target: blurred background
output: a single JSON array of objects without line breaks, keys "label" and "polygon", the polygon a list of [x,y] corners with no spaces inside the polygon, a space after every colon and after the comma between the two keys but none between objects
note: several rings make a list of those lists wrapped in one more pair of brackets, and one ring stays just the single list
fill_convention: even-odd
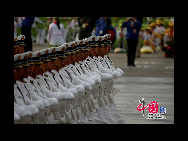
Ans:
[{"label": "blurred background", "polygon": [[[61,24],[63,25],[64,29],[64,43],[66,42],[70,42],[75,40],[82,39],[86,38],[92,35],[97,35],[95,36],[103,35],[107,33],[111,33],[113,37],[111,53],[115,52],[117,53],[119,52],[126,53],[127,49],[127,45],[125,37],[127,30],[125,27],[122,33],[121,31],[121,27],[123,23],[128,17],[34,17],[33,16],[34,20],[31,26],[31,31],[32,45],[36,47],[37,45],[39,50],[44,47],[44,48],[54,46],[52,45],[50,46],[47,38],[49,30],[49,25],[54,22],[54,18],[58,18]],[[164,38],[165,33],[168,31],[169,25],[170,22],[174,23],[174,17],[135,17],[141,22],[142,26],[139,33],[139,41],[137,49],[139,49],[139,53],[142,47],[147,46],[151,46],[149,52],[147,47],[144,51],[141,52],[151,53],[158,50],[163,49],[163,47],[168,45],[168,41],[166,41],[166,36],[165,38],[165,42],[159,44],[156,39],[156,42],[155,49],[151,50],[152,46],[147,43],[147,41],[144,42],[145,38],[144,39],[144,34],[148,33],[148,30],[151,35],[154,34],[153,31],[156,31],[157,27],[156,21],[160,21],[161,25],[165,30],[160,33]],[[23,20],[27,17],[14,17],[14,37],[18,36],[22,34],[23,35],[21,29],[23,25]],[[171,43],[173,39],[174,38],[171,38]]]}]

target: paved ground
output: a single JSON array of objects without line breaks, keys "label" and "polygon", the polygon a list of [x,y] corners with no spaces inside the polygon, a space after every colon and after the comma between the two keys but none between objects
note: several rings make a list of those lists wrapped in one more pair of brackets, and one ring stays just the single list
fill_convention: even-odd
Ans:
[{"label": "paved ground", "polygon": [[[126,54],[111,54],[109,55],[113,62],[115,66],[121,68],[125,73],[123,77],[116,79],[114,87],[121,91],[115,96],[115,100],[117,105],[120,110],[120,114],[124,117],[126,124],[174,124],[174,58],[164,58],[164,53],[161,51],[153,54],[141,54],[141,58],[136,58],[135,63],[137,67],[127,67],[127,58]],[[153,101],[158,101],[158,107],[166,107],[166,119],[147,119],[143,116],[141,111],[137,111],[137,107],[140,103],[139,102],[143,97],[147,105]],[[148,113],[148,110],[146,108],[145,113]],[[159,111],[160,113],[160,108]]]},{"label": "paved ground", "polygon": [[33,43],[33,52],[38,51],[43,49],[48,48],[48,46],[46,42],[44,45],[36,45],[36,43]]},{"label": "paved ground", "polygon": [[[174,58],[164,58],[164,52],[160,51],[153,54],[141,54],[141,57],[135,60],[136,67],[127,67],[127,53],[121,53],[117,54],[113,53],[109,54],[109,55],[113,62],[116,68],[118,67],[122,69],[125,73],[122,77],[115,80],[114,87],[120,90],[120,91],[115,97],[116,104],[119,109],[119,113],[124,117],[126,124],[173,124],[174,122]],[[147,119],[143,116],[141,111],[137,111],[137,107],[140,103],[139,102],[143,97],[147,105],[153,101],[158,101],[158,107],[166,107],[166,119]],[[47,48],[47,44],[40,46],[36,46],[34,43],[33,47],[33,51],[41,50],[42,49]],[[147,109],[145,109],[145,113],[149,113]]]}]

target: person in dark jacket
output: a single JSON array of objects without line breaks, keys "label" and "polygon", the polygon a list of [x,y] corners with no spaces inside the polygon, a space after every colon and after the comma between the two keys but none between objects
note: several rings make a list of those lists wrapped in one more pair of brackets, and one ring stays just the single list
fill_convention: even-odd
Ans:
[{"label": "person in dark jacket", "polygon": [[110,39],[112,43],[111,46],[112,44],[112,50],[114,50],[113,45],[116,39],[116,30],[111,24],[111,19],[110,18],[106,18],[106,34],[111,34],[111,35]]},{"label": "person in dark jacket", "polygon": [[95,36],[104,36],[106,32],[106,25],[105,21],[106,17],[101,17],[101,18],[97,20],[95,26],[96,24]]},{"label": "person in dark jacket", "polygon": [[22,35],[25,35],[25,41],[26,45],[24,49],[24,52],[32,51],[32,44],[31,31],[31,27],[34,22],[34,18],[36,17],[22,17],[21,30]]},{"label": "person in dark jacket", "polygon": [[101,17],[79,17],[78,19],[78,23],[80,28],[79,33],[79,40],[81,40],[85,38],[89,38],[87,37],[91,36],[91,34],[95,26],[96,20],[100,18]]},{"label": "person in dark jacket", "polygon": [[123,28],[126,27],[127,29],[126,39],[127,43],[127,57],[128,59],[127,58],[128,64],[126,65],[131,66],[135,66],[134,62],[135,58],[136,49],[138,41],[139,33],[141,26],[140,20],[139,22],[136,18],[137,17],[129,17],[131,18],[127,18],[123,23],[121,27],[121,32],[123,32]]}]

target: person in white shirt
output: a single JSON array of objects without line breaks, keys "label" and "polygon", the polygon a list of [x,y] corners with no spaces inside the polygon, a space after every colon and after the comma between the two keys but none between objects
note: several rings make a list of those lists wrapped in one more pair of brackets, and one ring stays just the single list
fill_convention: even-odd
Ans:
[{"label": "person in white shirt", "polygon": [[152,50],[151,44],[153,44],[151,30],[152,30],[150,26],[149,26],[145,28],[147,29],[146,30],[143,34],[142,38],[144,42],[142,48],[140,50],[141,53],[153,53],[153,48]]},{"label": "person in white shirt", "polygon": [[163,34],[165,31],[164,25],[163,27],[161,24],[161,22],[162,21],[158,20],[156,22],[156,29],[155,27],[154,31],[156,34],[156,47],[161,47],[161,45],[162,41],[161,41],[163,38]]},{"label": "person in white shirt", "polygon": [[74,40],[79,32],[78,19],[78,17],[73,17],[75,18],[71,20],[71,23],[70,23],[73,30],[72,36]]},{"label": "person in white shirt", "polygon": [[49,29],[48,33],[47,38],[49,45],[49,47],[53,47],[51,46],[56,47],[62,45],[64,42],[64,28],[63,24],[61,24],[58,17],[55,17],[53,18],[54,22],[49,25]]}]

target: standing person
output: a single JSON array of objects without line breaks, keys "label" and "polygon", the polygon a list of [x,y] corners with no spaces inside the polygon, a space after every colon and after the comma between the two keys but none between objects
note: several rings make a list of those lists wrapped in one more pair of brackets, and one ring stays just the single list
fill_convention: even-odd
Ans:
[{"label": "standing person", "polygon": [[95,26],[96,20],[100,18],[98,17],[79,17],[78,19],[78,23],[80,28],[79,33],[79,39],[81,40],[85,38],[89,38],[87,37],[91,36],[91,34]]},{"label": "standing person", "polygon": [[61,16],[60,21],[63,25],[64,27],[64,42],[66,42],[67,35],[68,29],[67,27],[68,23],[67,24],[68,18],[66,17],[62,17]]},{"label": "standing person", "polygon": [[147,26],[145,30],[147,31],[144,32],[142,37],[143,41],[143,45],[141,49],[140,50],[141,53],[153,53],[154,52],[151,46],[151,44],[152,40],[151,42],[152,38],[151,28],[149,25],[148,28]]},{"label": "standing person", "polygon": [[154,31],[156,34],[157,42],[156,43],[156,47],[161,48],[163,37],[165,30],[164,26],[162,25],[160,20],[157,20],[156,22],[156,26],[154,30]]},{"label": "standing person", "polygon": [[56,47],[62,45],[64,42],[64,28],[63,24],[61,24],[58,17],[55,17],[53,18],[54,22],[49,25],[49,29],[48,33],[47,38],[49,45],[49,47]]},{"label": "standing person", "polygon": [[171,20],[168,24],[168,28],[166,30],[163,38],[164,42],[164,46],[162,48],[164,52],[165,50],[165,57],[174,57],[174,24]]},{"label": "standing person", "polygon": [[72,18],[73,17],[68,17],[67,24],[67,29],[66,42],[70,42],[74,40],[72,37],[72,33],[73,31],[71,22]]},{"label": "standing person", "polygon": [[36,17],[22,17],[21,28],[22,35],[25,35],[25,41],[26,45],[24,50],[25,52],[32,51],[32,44],[31,31],[31,27],[34,21],[34,18]]},{"label": "standing person", "polygon": [[96,25],[95,36],[104,36],[106,32],[106,25],[105,21],[106,17],[102,17],[96,21]]},{"label": "standing person", "polygon": [[106,34],[111,34],[110,41],[111,39],[112,45],[111,43],[112,49],[113,50],[114,50],[113,46],[112,46],[115,41],[116,39],[116,30],[111,24],[111,19],[110,18],[106,18]]},{"label": "standing person", "polygon": [[37,33],[36,40],[37,38],[36,43],[38,45],[43,45],[44,44],[45,34],[46,21],[46,17],[36,17],[35,19],[37,31]]},{"label": "standing person", "polygon": [[122,25],[121,28],[121,32],[123,32],[123,28],[126,27],[127,27],[126,39],[127,43],[127,50],[128,64],[126,65],[131,66],[135,66],[134,62],[135,58],[136,49],[138,41],[139,33],[141,26],[140,20],[139,22],[136,18],[137,17],[130,17],[129,19],[128,17]]},{"label": "standing person", "polygon": [[152,35],[151,33],[151,39],[150,44],[153,50],[154,51],[155,51],[157,40],[158,42],[157,35],[155,32],[156,25],[153,21],[152,24],[151,22],[149,26],[151,27],[151,31]]},{"label": "standing person", "polygon": [[74,41],[78,32],[79,33],[78,19],[78,17],[74,17],[71,21],[71,26],[73,30],[72,35]]}]

